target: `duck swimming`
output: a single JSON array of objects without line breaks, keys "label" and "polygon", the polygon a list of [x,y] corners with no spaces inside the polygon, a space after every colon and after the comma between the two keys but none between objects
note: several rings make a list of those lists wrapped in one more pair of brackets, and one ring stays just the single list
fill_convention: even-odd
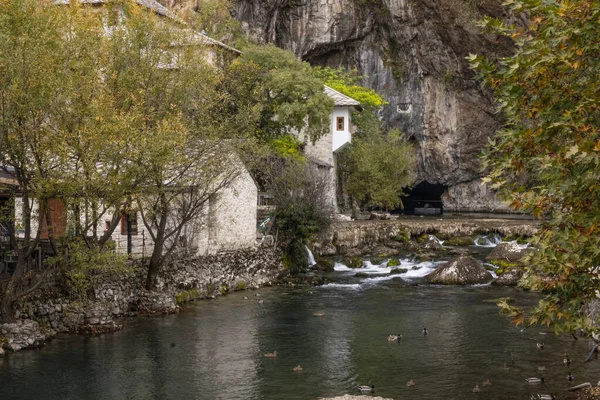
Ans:
[{"label": "duck swimming", "polygon": [[544,378],[542,377],[532,377],[530,378],[526,378],[526,381],[530,383],[544,383]]},{"label": "duck swimming", "polygon": [[569,355],[566,351],[564,354],[563,364],[564,363],[565,365],[569,365],[571,362],[571,360]]},{"label": "duck swimming", "polygon": [[541,343],[537,343],[536,345],[538,349],[542,349],[544,348],[544,344],[543,342]]},{"label": "duck swimming", "polygon": [[423,334],[425,337],[428,333],[428,331],[426,327],[424,327],[422,333],[423,331]]},{"label": "duck swimming", "polygon": [[358,386],[358,389],[362,392],[374,392],[374,385],[369,386],[365,385],[361,386]]},{"label": "duck swimming", "polygon": [[473,393],[479,393],[480,391],[480,389],[478,385],[477,385],[473,388],[472,392],[473,390]]},{"label": "duck swimming", "polygon": [[416,384],[413,380],[409,380],[411,381],[408,381],[406,385],[408,386],[406,387],[412,387],[416,385]]},{"label": "duck swimming", "polygon": [[397,341],[401,339],[402,339],[402,335],[398,334],[399,335],[389,335],[387,339],[389,343],[390,342]]},{"label": "duck swimming", "polygon": [[485,381],[482,383],[482,386],[491,386],[491,382],[489,379]]},{"label": "duck swimming", "polygon": [[271,353],[265,353],[264,356],[267,357],[277,357],[277,353],[278,355],[277,351],[275,351]]},{"label": "duck swimming", "polygon": [[568,381],[573,381],[574,379],[574,378],[570,371],[569,370],[567,377]]},{"label": "duck swimming", "polygon": [[556,399],[556,395],[554,394],[546,395],[548,394],[539,394],[535,395],[532,395],[530,399],[533,400],[554,400]]},{"label": "duck swimming", "polygon": [[303,368],[299,365],[298,365],[292,369],[294,370],[292,371],[298,372],[303,370]]}]

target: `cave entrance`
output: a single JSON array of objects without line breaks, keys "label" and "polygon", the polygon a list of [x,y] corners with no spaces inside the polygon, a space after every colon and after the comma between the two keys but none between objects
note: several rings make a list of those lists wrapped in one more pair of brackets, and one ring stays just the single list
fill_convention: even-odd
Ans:
[{"label": "cave entrance", "polygon": [[404,207],[404,214],[417,215],[441,215],[443,212],[443,203],[441,197],[446,189],[446,186],[441,184],[432,184],[424,180],[412,189],[407,191],[407,195],[402,198],[402,200]]}]

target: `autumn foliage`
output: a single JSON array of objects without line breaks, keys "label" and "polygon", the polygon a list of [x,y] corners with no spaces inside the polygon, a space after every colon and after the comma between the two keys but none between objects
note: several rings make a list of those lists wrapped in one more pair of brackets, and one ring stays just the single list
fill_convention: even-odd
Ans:
[{"label": "autumn foliage", "polygon": [[517,47],[513,56],[495,61],[472,55],[468,58],[487,86],[492,89],[500,110],[506,118],[505,126],[491,143],[484,158],[489,174],[487,180],[504,193],[515,209],[545,218],[543,227],[534,243],[538,250],[531,258],[525,285],[544,292],[546,296],[530,314],[504,304],[504,308],[514,316],[516,323],[543,324],[558,332],[592,331],[597,329],[585,310],[586,306],[598,297],[600,254],[600,79],[600,1],[559,1],[521,0],[505,2],[514,13],[527,16],[528,24],[521,26],[511,26],[498,20],[488,19],[483,23],[498,34],[512,37]]}]

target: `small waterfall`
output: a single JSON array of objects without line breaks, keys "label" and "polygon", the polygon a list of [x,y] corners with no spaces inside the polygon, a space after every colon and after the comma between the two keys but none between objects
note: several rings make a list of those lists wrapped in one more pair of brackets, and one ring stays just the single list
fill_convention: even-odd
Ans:
[{"label": "small waterfall", "polygon": [[308,264],[309,267],[311,267],[317,264],[313,254],[309,248],[306,245],[304,246],[307,252]]},{"label": "small waterfall", "polygon": [[483,236],[481,235],[476,237],[474,241],[476,246],[487,247],[494,247],[500,243],[501,241],[502,243],[502,238],[499,234],[495,233]]}]

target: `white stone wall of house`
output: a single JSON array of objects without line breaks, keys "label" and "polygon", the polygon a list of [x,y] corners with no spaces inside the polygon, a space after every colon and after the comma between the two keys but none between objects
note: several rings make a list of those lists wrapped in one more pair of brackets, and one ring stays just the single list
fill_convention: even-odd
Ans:
[{"label": "white stone wall of house", "polygon": [[[232,156],[231,160],[239,171],[239,175],[227,186],[221,189],[207,201],[205,209],[200,213],[199,217],[184,226],[179,242],[181,247],[199,255],[210,255],[225,250],[236,250],[254,247],[256,243],[256,229],[258,194],[256,183],[241,161],[237,156]],[[151,255],[154,243],[142,220],[139,210],[132,219],[133,231],[131,237],[132,244],[131,255],[135,258],[146,258]],[[127,238],[127,225],[123,218],[111,236],[116,252],[126,254],[128,249]],[[98,236],[102,235],[110,224],[114,213],[121,210],[111,209],[99,219],[97,230]],[[19,197],[15,199],[15,211],[16,221],[22,221],[23,215],[23,199]],[[37,221],[32,222],[32,232],[37,232]],[[33,202],[33,208],[36,213],[38,208],[37,203]],[[176,221],[170,220],[171,226]],[[71,214],[66,218],[73,218]],[[88,234],[92,234],[91,229]]]},{"label": "white stone wall of house", "polygon": [[[305,156],[310,160],[316,163],[317,167],[322,173],[326,175],[329,182],[327,196],[335,214],[339,212],[336,195],[337,191],[337,167],[336,152],[342,151],[350,144],[351,140],[352,125],[351,118],[351,107],[343,106],[336,106],[331,116],[331,121],[330,130],[318,140],[314,144],[301,133],[298,136],[300,140],[306,143],[304,150]],[[339,118],[343,118],[343,123],[338,127]]]},{"label": "white stone wall of house", "polygon": [[[351,112],[349,107],[335,107],[332,116],[332,123],[331,127],[332,137],[332,151],[337,152],[342,150],[351,144]],[[343,119],[342,130],[338,125],[338,121],[339,117]]]},{"label": "white stone wall of house", "polygon": [[208,203],[208,213],[204,217],[205,223],[199,237],[198,251],[199,255],[209,255],[220,251],[241,249],[254,247],[256,243],[256,232],[258,193],[256,184],[250,173],[242,166],[241,172],[231,184],[211,196]]}]

